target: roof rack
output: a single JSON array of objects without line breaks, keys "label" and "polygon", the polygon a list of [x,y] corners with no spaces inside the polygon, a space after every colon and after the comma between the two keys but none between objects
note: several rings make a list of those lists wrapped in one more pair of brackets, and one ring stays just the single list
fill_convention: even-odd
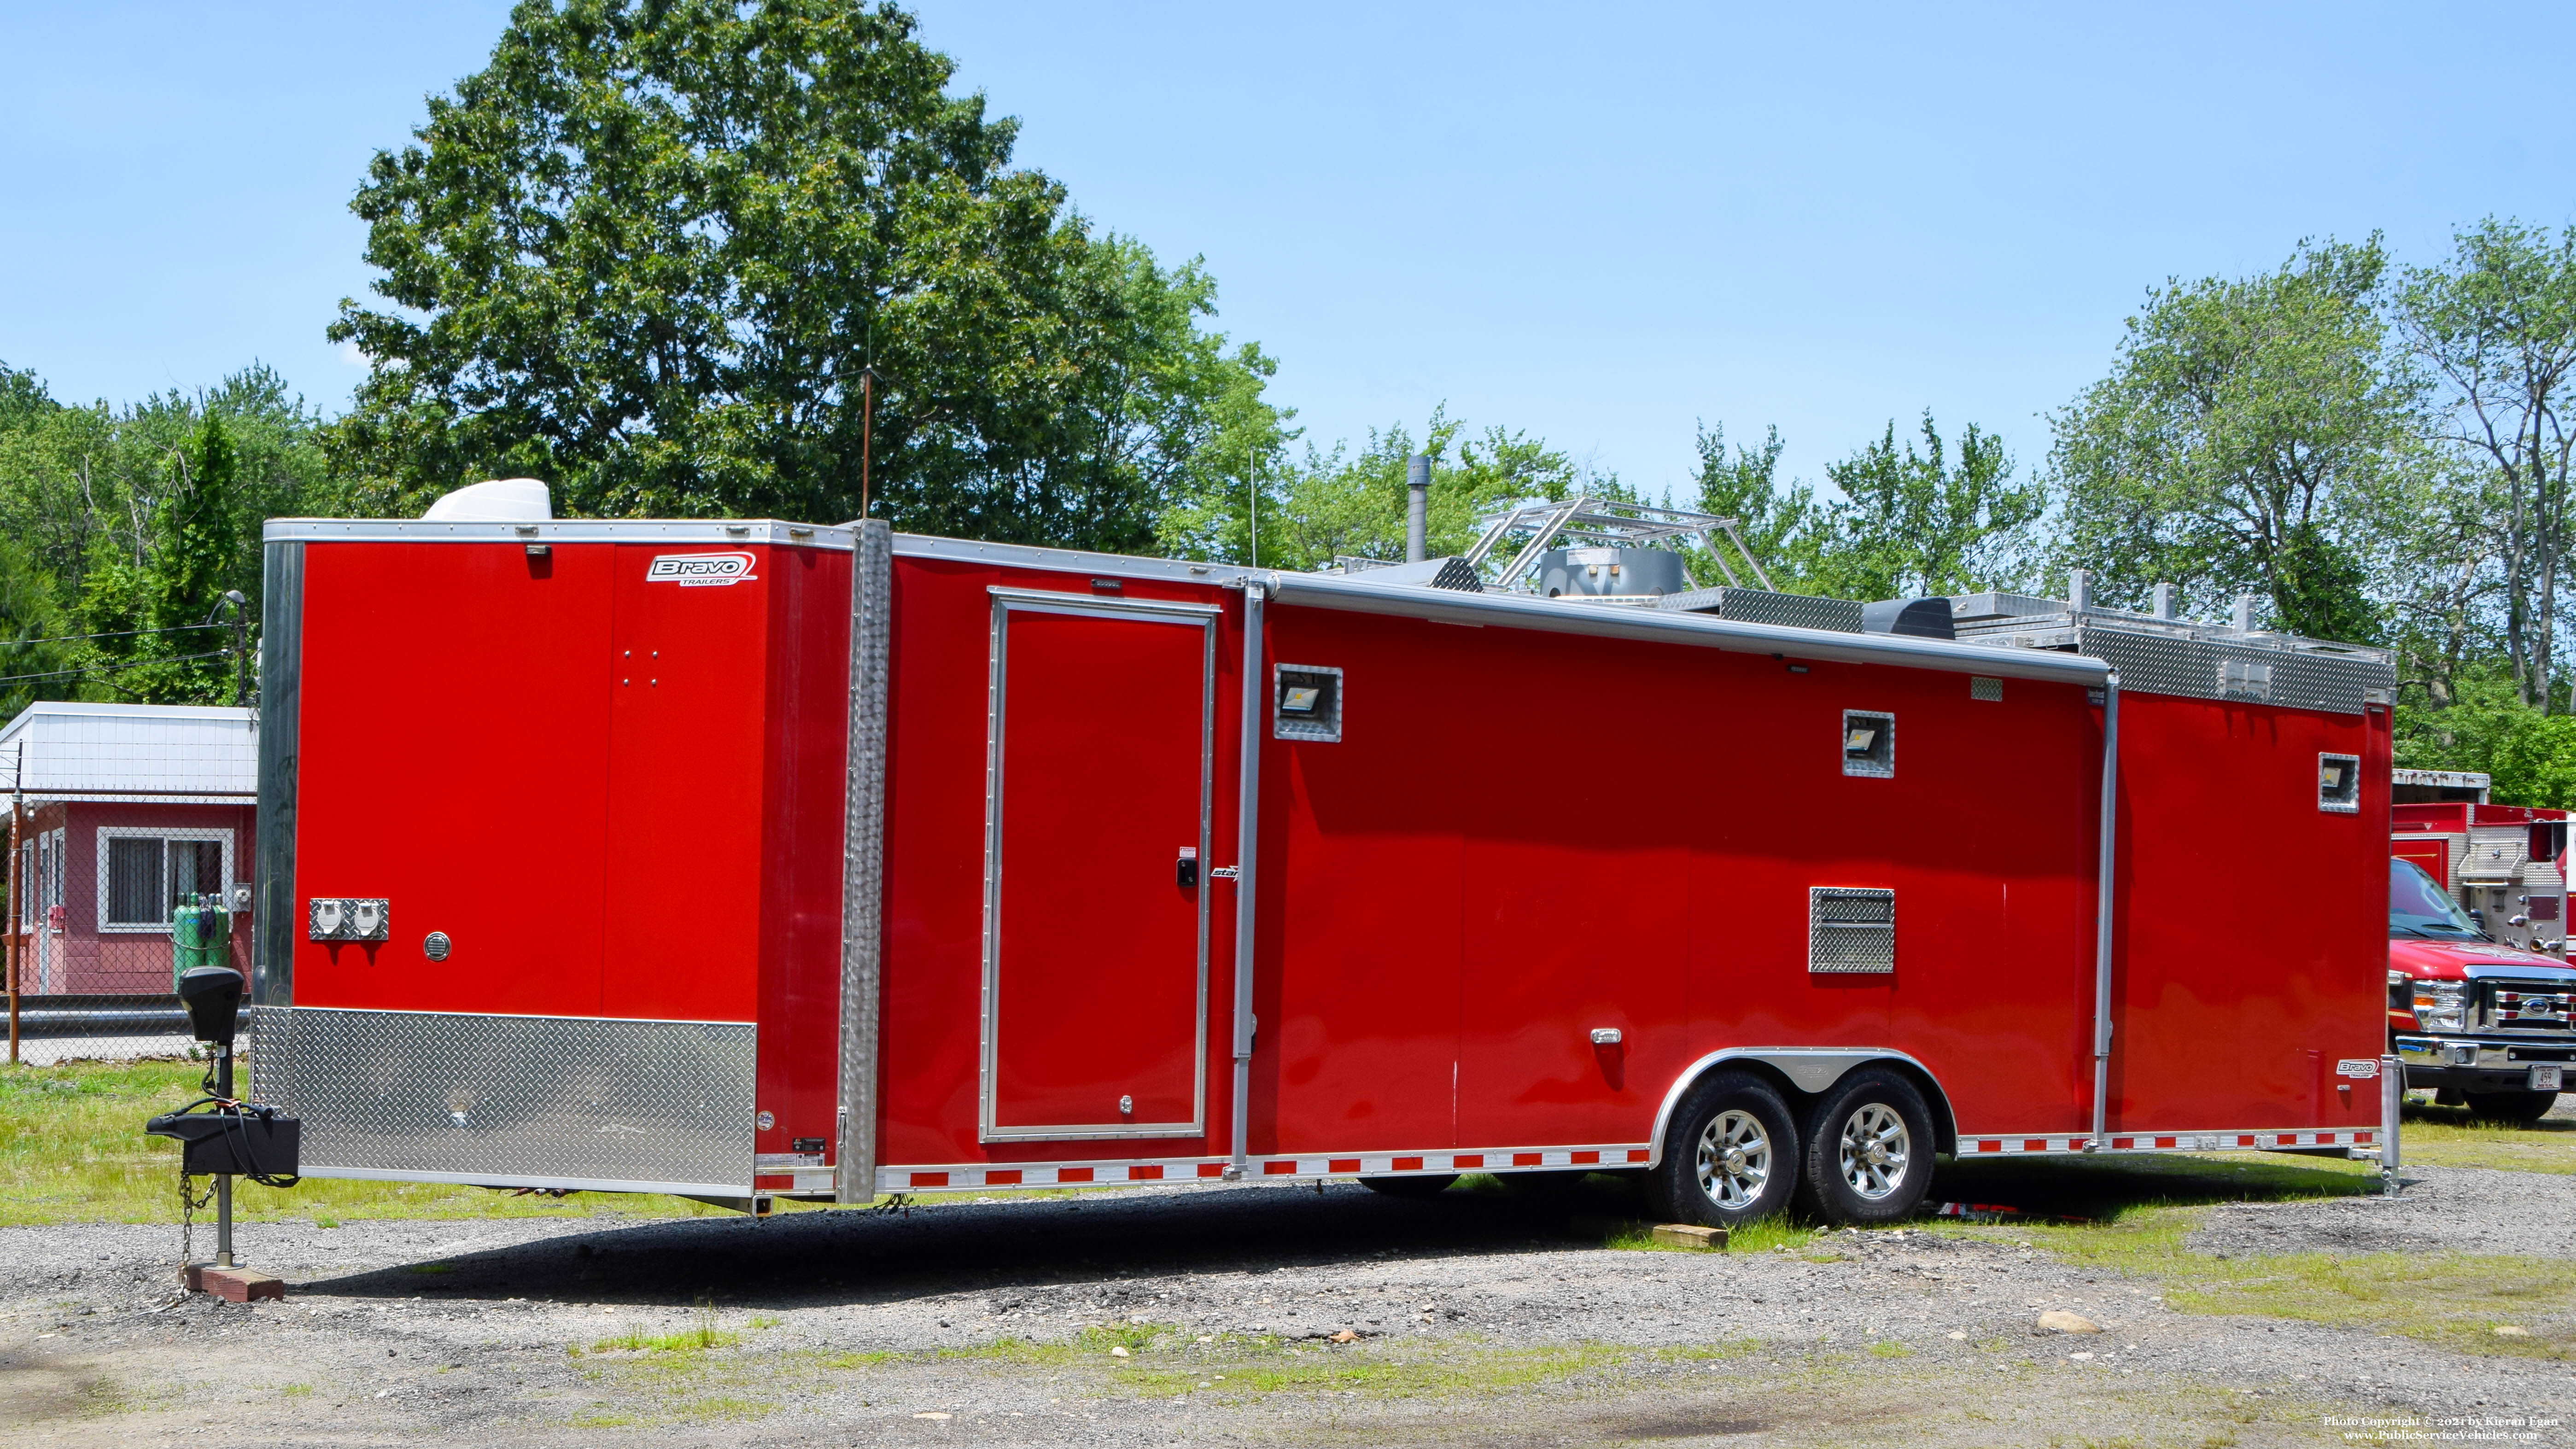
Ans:
[{"label": "roof rack", "polygon": [[1482,569],[1512,534],[1529,535],[1488,588],[1493,591],[1517,591],[1535,568],[1542,554],[1561,540],[1600,546],[1635,547],[1671,546],[1697,538],[1731,586],[1742,587],[1741,579],[1717,542],[1722,534],[1763,589],[1773,589],[1772,583],[1740,535],[1736,519],[1585,495],[1565,500],[1524,499],[1509,503],[1480,519],[1480,538],[1464,557],[1469,566]]}]

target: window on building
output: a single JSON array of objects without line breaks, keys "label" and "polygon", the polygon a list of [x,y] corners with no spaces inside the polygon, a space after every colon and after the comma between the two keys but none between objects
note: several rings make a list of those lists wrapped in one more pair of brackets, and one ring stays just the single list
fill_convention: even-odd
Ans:
[{"label": "window on building", "polygon": [[101,830],[100,925],[104,930],[157,930],[167,928],[174,907],[199,894],[220,901],[229,875],[230,831],[165,832],[114,826]]}]

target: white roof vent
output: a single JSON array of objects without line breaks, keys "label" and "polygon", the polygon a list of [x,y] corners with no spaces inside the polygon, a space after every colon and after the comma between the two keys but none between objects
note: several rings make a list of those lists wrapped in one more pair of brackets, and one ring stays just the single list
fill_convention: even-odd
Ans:
[{"label": "white roof vent", "polygon": [[540,521],[552,518],[548,485],[537,479],[516,478],[479,482],[447,493],[432,503],[422,517],[428,521]]}]

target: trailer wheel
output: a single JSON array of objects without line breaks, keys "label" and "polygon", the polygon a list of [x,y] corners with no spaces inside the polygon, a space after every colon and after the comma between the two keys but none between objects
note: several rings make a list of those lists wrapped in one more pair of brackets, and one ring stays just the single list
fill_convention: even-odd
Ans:
[{"label": "trailer wheel", "polygon": [[1817,1214],[1837,1224],[1875,1224],[1899,1220],[1912,1213],[1928,1189],[1936,1143],[1929,1113],[1919,1092],[1902,1076],[1886,1069],[1862,1067],[1849,1073],[1829,1091],[1812,1119],[1800,1186],[1802,1199]]},{"label": "trailer wheel", "polygon": [[1665,1220],[1729,1228],[1768,1216],[1785,1206],[1794,1190],[1799,1149],[1794,1119],[1778,1093],[1760,1079],[1736,1071],[1711,1072],[1694,1086],[1672,1118],[1660,1164],[1642,1175],[1650,1208]]},{"label": "trailer wheel", "polygon": [[2535,1123],[2550,1111],[2559,1094],[2551,1092],[2515,1091],[2489,1093],[2472,1091],[2464,1093],[2466,1104],[2472,1117],[2492,1121],[2514,1123]]},{"label": "trailer wheel", "polygon": [[1359,1182],[1371,1191],[1397,1199],[1426,1200],[1439,1196],[1458,1180],[1457,1174],[1417,1174],[1413,1175],[1362,1177]]}]

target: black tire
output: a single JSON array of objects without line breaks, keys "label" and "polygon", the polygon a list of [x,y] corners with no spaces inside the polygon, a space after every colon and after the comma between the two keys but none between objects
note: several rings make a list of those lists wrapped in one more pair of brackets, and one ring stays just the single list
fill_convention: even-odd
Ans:
[{"label": "black tire", "polygon": [[2558,1096],[2556,1092],[2510,1091],[2506,1092],[2466,1092],[2466,1104],[2472,1117],[2489,1121],[2520,1124],[2536,1122],[2550,1111]]},{"label": "black tire", "polygon": [[1427,1200],[1437,1197],[1458,1181],[1457,1174],[1414,1174],[1399,1176],[1372,1176],[1359,1179],[1362,1185],[1372,1191],[1393,1198],[1409,1200]]},{"label": "black tire", "polygon": [[1756,1221],[1780,1211],[1790,1201],[1798,1175],[1799,1141],[1794,1118],[1779,1093],[1761,1079],[1744,1073],[1722,1070],[1708,1074],[1693,1086],[1671,1118],[1659,1164],[1643,1175],[1647,1204],[1659,1220],[1731,1228]]},{"label": "black tire", "polygon": [[1819,1216],[1839,1225],[1868,1225],[1898,1221],[1913,1214],[1928,1189],[1936,1146],[1930,1115],[1920,1093],[1904,1076],[1883,1067],[1862,1067],[1847,1074],[1827,1091],[1810,1121],[1799,1187],[1802,1203]]}]

